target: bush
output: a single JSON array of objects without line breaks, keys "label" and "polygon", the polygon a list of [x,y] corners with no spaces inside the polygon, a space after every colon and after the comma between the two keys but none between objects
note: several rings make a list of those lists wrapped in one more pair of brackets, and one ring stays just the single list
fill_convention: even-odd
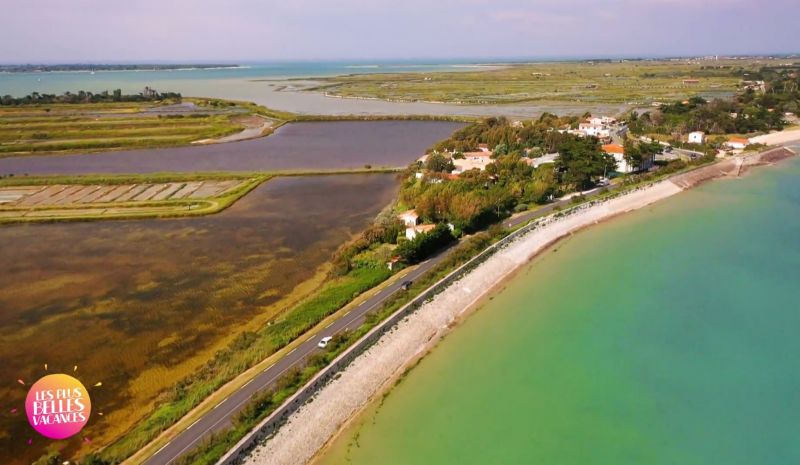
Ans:
[{"label": "bush", "polygon": [[420,262],[433,253],[456,240],[448,226],[440,223],[434,229],[427,233],[419,233],[413,240],[405,241],[399,244],[396,250],[398,255],[407,263],[411,264]]},{"label": "bush", "polygon": [[398,236],[404,231],[405,227],[403,222],[394,216],[385,215],[379,218],[356,239],[340,247],[334,255],[332,259],[332,267],[331,276],[341,276],[352,270],[354,266],[353,259],[362,252],[370,248],[373,244],[384,243],[396,243]]}]

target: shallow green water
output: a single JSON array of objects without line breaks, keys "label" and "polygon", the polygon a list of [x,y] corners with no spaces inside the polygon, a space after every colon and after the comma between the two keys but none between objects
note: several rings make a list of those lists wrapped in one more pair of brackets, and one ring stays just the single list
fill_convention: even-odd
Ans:
[{"label": "shallow green water", "polygon": [[800,159],[776,167],[760,169],[744,179],[716,182],[584,232],[545,254],[435,349],[391,394],[337,441],[322,462],[326,464],[628,464],[800,464],[800,224]]}]

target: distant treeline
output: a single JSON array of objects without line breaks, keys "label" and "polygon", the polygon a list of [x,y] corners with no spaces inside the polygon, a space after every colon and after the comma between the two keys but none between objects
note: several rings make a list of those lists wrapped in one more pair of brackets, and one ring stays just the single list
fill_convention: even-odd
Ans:
[{"label": "distant treeline", "polygon": [[111,92],[107,91],[96,93],[81,91],[74,93],[68,91],[61,95],[51,94],[42,94],[34,92],[24,97],[17,98],[7,95],[0,98],[0,105],[5,106],[32,104],[49,104],[64,103],[69,104],[92,103],[121,102],[138,102],[168,100],[181,101],[182,94],[174,92],[167,92],[161,93],[146,87],[144,93],[134,94],[123,94],[121,90],[117,89]]},{"label": "distant treeline", "polygon": [[239,65],[231,64],[62,64],[48,65],[21,64],[17,65],[0,65],[0,72],[17,73],[31,72],[88,71],[128,71],[193,69],[234,68],[239,67]]}]

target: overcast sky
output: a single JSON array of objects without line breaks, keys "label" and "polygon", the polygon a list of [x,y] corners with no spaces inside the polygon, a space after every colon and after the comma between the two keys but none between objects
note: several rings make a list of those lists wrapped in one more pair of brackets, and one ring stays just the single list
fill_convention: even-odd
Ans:
[{"label": "overcast sky", "polygon": [[0,31],[0,62],[20,63],[59,62],[166,61],[222,61],[235,62],[276,60],[468,58],[628,56],[774,53],[800,53],[800,0],[327,0],[2,0],[4,21]]}]

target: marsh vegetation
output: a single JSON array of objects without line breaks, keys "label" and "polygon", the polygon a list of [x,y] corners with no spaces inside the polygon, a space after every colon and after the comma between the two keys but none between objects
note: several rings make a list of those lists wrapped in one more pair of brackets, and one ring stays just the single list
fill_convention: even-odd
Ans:
[{"label": "marsh vegetation", "polygon": [[[95,448],[129,431],[129,442],[119,445],[120,449],[147,441],[150,433],[169,424],[239,371],[270,354],[307,328],[309,318],[331,311],[341,301],[385,278],[366,272],[347,280],[331,281],[323,298],[289,311],[326,282],[326,263],[337,248],[370,222],[397,192],[393,174],[276,178],[262,185],[218,216],[154,221],[140,220],[67,224],[14,225],[0,228],[4,271],[0,276],[0,327],[0,357],[5,361],[0,370],[4,378],[31,380],[41,375],[44,362],[53,370],[69,372],[78,364],[78,377],[88,383],[102,381],[103,386],[92,392],[93,407],[100,413],[84,432],[93,442],[26,443],[29,427],[23,415],[2,416],[2,463],[29,464],[49,447],[67,447],[63,455],[72,456],[76,447]],[[0,393],[10,406],[23,403],[25,391],[9,383],[0,388]],[[269,337],[250,347],[257,331],[266,330]]]},{"label": "marsh vegetation", "polygon": [[529,102],[578,102],[584,104],[599,103],[648,104],[655,101],[674,100],[696,95],[713,96],[732,95],[745,72],[759,68],[757,60],[729,60],[707,61],[678,60],[601,60],[577,62],[557,62],[511,65],[497,69],[462,72],[445,72],[349,75],[322,79],[323,84],[314,89],[335,96],[403,101],[417,101],[471,104],[507,104]]}]

